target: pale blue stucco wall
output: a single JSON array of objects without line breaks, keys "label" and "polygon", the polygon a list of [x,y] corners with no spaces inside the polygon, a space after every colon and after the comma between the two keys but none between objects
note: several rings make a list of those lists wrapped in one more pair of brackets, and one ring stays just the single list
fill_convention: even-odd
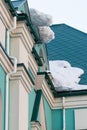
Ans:
[{"label": "pale blue stucco wall", "polygon": [[46,99],[44,97],[44,105],[45,113],[46,125],[47,130],[53,130],[52,127],[52,111]]},{"label": "pale blue stucco wall", "polygon": [[[63,130],[63,110],[61,109],[56,109],[58,110],[53,110],[52,113],[52,130]],[[75,108],[67,108],[69,109],[65,109],[65,124],[66,130],[75,130],[75,121],[74,112]],[[77,109],[78,109],[78,108],[77,107]]]},{"label": "pale blue stucco wall", "polygon": [[66,130],[75,130],[75,123],[74,110],[76,109],[72,108],[70,109],[66,109],[66,113],[65,111],[66,117]]},{"label": "pale blue stucco wall", "polygon": [[29,130],[31,130],[31,124],[30,124],[33,110],[35,100],[36,94],[34,90],[34,88],[32,88],[32,90],[29,94],[29,98],[28,102],[29,100],[28,112],[29,112],[28,115],[28,119],[29,121],[28,120],[29,124]]},{"label": "pale blue stucco wall", "polygon": [[[75,110],[79,109],[83,109],[85,108],[79,107],[77,108],[69,108],[65,109],[65,130],[75,130]],[[56,110],[52,110],[52,130],[63,130],[63,113],[62,109],[58,109]],[[85,110],[86,109],[87,109],[86,107]]]},{"label": "pale blue stucco wall", "polygon": [[0,66],[0,88],[2,99],[2,130],[6,129],[5,128],[5,102],[6,88],[6,74],[3,68]]},{"label": "pale blue stucco wall", "polygon": [[63,121],[62,114],[62,109],[57,109],[59,110],[52,110],[52,130],[62,130],[63,126],[62,128]]}]

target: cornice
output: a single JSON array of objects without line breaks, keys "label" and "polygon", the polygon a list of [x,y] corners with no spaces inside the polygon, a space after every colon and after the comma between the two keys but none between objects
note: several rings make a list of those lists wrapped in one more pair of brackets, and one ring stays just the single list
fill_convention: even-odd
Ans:
[{"label": "cornice", "polygon": [[[35,78],[36,77],[38,69],[38,66],[34,57],[32,54],[33,53],[29,53],[28,58],[28,63],[30,67],[34,73]],[[33,66],[32,67],[32,65],[33,65]]]},{"label": "cornice", "polygon": [[16,28],[11,34],[11,35],[14,39],[16,37],[20,37],[20,38],[22,41],[27,51],[30,52],[32,51],[32,47],[34,46],[34,41],[30,33],[28,28],[27,27],[25,23],[25,21],[18,21],[17,23],[17,27]]},{"label": "cornice", "polygon": [[24,13],[21,13],[17,15],[18,22],[19,21],[26,21],[26,25],[30,28],[30,32],[33,34],[35,42],[38,43],[40,42],[38,28],[34,25],[32,23],[30,17],[26,16],[28,15]]},{"label": "cornice", "polygon": [[[62,98],[64,97],[59,97],[55,98],[52,93],[50,89],[49,88],[49,87],[44,79],[43,83],[42,88],[41,88],[45,97],[47,100],[47,101],[49,104],[52,110],[53,109],[62,109],[62,103],[63,105],[62,101]],[[66,108],[74,108],[83,107],[87,107],[87,95],[81,95],[77,96],[69,96],[65,97],[65,101],[64,106]]]},{"label": "cornice", "polygon": [[[11,79],[13,79],[13,80],[17,79],[21,80],[21,81],[23,84],[25,88],[28,92],[30,92],[32,87],[34,84],[34,83],[31,79],[28,73],[26,68],[25,68],[24,64],[20,64],[19,66],[18,64],[17,71],[12,77],[11,75]],[[6,73],[8,73],[12,71],[13,71],[13,64],[10,58],[9,57],[6,53],[1,44],[0,45],[0,65],[2,66]]]},{"label": "cornice", "polygon": [[81,91],[83,93],[79,93],[79,90],[77,96],[76,93],[72,95],[62,96],[64,95],[55,98],[53,93],[45,77],[45,75],[37,75],[40,76],[36,79],[40,79],[40,80],[39,84],[36,85],[36,89],[38,90],[42,89],[43,93],[43,94],[45,97],[47,101],[51,108],[52,109],[62,109],[62,98],[65,97],[65,104],[64,102],[65,106],[63,107],[68,108],[72,108],[83,107],[87,107],[87,95],[85,91],[85,93]]},{"label": "cornice", "polygon": [[45,79],[43,81],[42,88],[41,88],[43,92],[43,94],[47,100],[47,101],[52,109],[54,108],[54,98],[52,93]]},{"label": "cornice", "polygon": [[22,64],[17,67],[17,71],[12,77],[11,75],[11,80],[20,80],[22,83],[24,87],[28,93],[30,92],[34,84],[31,80],[28,74],[28,72],[26,72],[26,70],[23,64]]}]

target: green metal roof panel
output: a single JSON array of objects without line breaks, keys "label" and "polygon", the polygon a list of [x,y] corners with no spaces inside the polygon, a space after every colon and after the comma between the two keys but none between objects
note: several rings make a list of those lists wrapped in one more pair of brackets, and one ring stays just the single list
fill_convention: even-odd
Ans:
[{"label": "green metal roof panel", "polygon": [[25,3],[25,0],[14,0],[16,1],[12,1],[12,3],[15,9],[16,8],[17,8],[21,6]]},{"label": "green metal roof panel", "polygon": [[60,24],[58,25],[54,25],[50,28],[54,31],[55,35],[55,39],[51,41],[51,42],[47,44],[48,55],[48,59],[51,60],[65,60],[69,62],[72,66],[82,68],[85,72],[83,76],[82,74],[81,82],[79,83],[87,84],[87,34],[80,31],[69,26],[65,24]]}]

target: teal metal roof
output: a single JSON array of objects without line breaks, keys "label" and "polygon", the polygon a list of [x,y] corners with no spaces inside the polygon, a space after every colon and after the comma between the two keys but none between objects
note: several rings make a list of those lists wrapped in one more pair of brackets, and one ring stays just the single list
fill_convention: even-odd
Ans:
[{"label": "teal metal roof", "polygon": [[87,34],[80,31],[65,24],[57,24],[59,25],[55,25],[51,26],[51,29],[54,31],[55,35],[55,39],[51,41],[51,42],[47,44],[48,58],[50,60],[65,60],[69,62],[73,67],[77,67],[81,68],[85,71],[84,75],[81,76],[81,80],[80,83],[85,84],[87,84]]},{"label": "teal metal roof", "polygon": [[12,3],[15,9],[16,8],[17,8],[21,6],[25,3],[26,0],[14,0],[16,1],[12,1]]}]

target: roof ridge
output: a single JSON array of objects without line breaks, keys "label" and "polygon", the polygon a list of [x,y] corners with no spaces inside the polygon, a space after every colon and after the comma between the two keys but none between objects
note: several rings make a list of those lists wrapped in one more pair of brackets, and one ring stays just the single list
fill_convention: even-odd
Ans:
[{"label": "roof ridge", "polygon": [[71,28],[76,31],[80,32],[86,35],[87,35],[87,33],[76,28],[70,25],[63,23],[59,23],[61,24],[54,24],[50,27],[57,26],[65,26],[69,28]]}]

